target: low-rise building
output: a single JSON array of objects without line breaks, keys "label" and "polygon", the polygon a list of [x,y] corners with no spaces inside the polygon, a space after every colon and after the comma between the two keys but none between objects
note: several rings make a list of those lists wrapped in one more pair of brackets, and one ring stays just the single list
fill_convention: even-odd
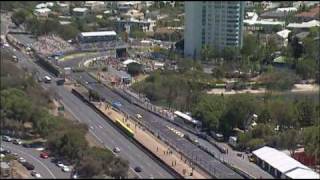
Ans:
[{"label": "low-rise building", "polygon": [[153,32],[153,30],[156,24],[156,21],[150,19],[144,20],[139,20],[132,18],[128,19],[130,20],[124,20],[119,19],[115,22],[117,22],[117,27],[118,31],[124,31],[128,29],[126,28],[132,28],[132,26],[138,27],[140,29],[145,32]]},{"label": "low-rise building", "polygon": [[57,5],[60,13],[61,12],[63,14],[69,14],[69,4],[65,3],[57,3]]},{"label": "low-rise building", "polygon": [[287,26],[288,29],[292,29],[303,31],[307,30],[313,27],[319,27],[320,25],[320,21],[316,20],[311,20],[313,21],[298,23],[289,23]]},{"label": "low-rise building", "polygon": [[273,10],[265,12],[260,15],[260,18],[265,19],[274,19],[284,21],[289,14],[290,13],[292,13],[292,11],[278,10]]},{"label": "low-rise building", "polygon": [[295,16],[299,22],[304,22],[314,20],[320,20],[320,5],[317,6],[313,8],[308,11],[299,13]]},{"label": "low-rise building", "polygon": [[119,11],[124,12],[126,12],[131,9],[141,9],[142,6],[141,1],[118,1],[117,3],[117,7]]},{"label": "low-rise building", "polygon": [[130,10],[123,14],[123,16],[124,16],[130,19],[130,18],[139,19],[144,19],[144,13],[134,9],[130,9]]},{"label": "low-rise building", "polygon": [[253,31],[260,30],[264,30],[268,32],[269,32],[276,28],[280,30],[281,28],[285,26],[285,22],[283,21],[275,21],[271,19],[261,19],[259,20],[251,19],[249,20],[244,20],[244,25],[246,30]]},{"label": "low-rise building", "polygon": [[105,10],[106,9],[106,5],[105,2],[101,1],[86,1],[84,5],[87,8],[92,12],[101,12]]},{"label": "low-rise building", "polygon": [[297,161],[291,157],[284,153],[273,148],[266,146],[252,152],[254,158],[256,163],[263,169],[271,174],[277,178],[286,179],[319,179],[320,175],[311,169]]},{"label": "low-rise building", "polygon": [[288,42],[288,36],[291,31],[287,29],[285,29],[276,33],[277,34],[277,38],[276,38],[278,42],[278,44],[281,44],[283,46],[287,46]]},{"label": "low-rise building", "polygon": [[73,8],[73,15],[77,17],[85,17],[88,13],[88,8]]},{"label": "low-rise building", "polygon": [[52,7],[54,6],[54,3],[52,2],[48,2],[46,3],[41,3],[36,5],[35,8],[38,9]]},{"label": "low-rise building", "polygon": [[10,167],[8,163],[6,162],[0,162],[1,173],[1,177],[6,177],[10,176]]},{"label": "low-rise building", "polygon": [[34,14],[38,17],[48,17],[49,13],[51,13],[51,10],[48,8],[39,8],[41,9],[36,9],[34,10]]}]

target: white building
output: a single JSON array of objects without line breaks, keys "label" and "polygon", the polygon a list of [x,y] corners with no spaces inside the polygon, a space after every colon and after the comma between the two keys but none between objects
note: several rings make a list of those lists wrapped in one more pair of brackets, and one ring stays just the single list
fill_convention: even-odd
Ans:
[{"label": "white building", "polygon": [[291,31],[287,29],[285,29],[276,33],[280,43],[282,43],[283,46],[287,46],[288,42],[288,36]]},{"label": "white building", "polygon": [[320,175],[315,172],[306,166],[302,164],[286,154],[273,148],[271,148],[267,146],[266,146],[252,152],[253,155],[256,160],[256,163],[265,170],[267,171],[274,176],[278,178],[285,179],[319,179]]},{"label": "white building", "polygon": [[244,2],[238,1],[189,1],[185,3],[185,20],[184,43],[184,55],[191,57],[199,57],[201,50],[204,45],[208,45],[218,50],[222,50],[226,47],[242,47],[243,34],[242,29],[243,25],[244,9]]},{"label": "white building", "polygon": [[100,12],[105,10],[106,8],[106,4],[102,1],[86,1],[84,6],[88,8],[90,11],[95,12]]},{"label": "white building", "polygon": [[73,15],[77,16],[78,17],[82,17],[86,16],[88,12],[88,8],[73,8]]},{"label": "white building", "polygon": [[295,7],[287,7],[285,8],[277,8],[277,10],[275,11],[282,12],[296,12],[297,10],[297,8]]},{"label": "white building", "polygon": [[59,11],[65,14],[68,14],[69,12],[69,4],[65,3],[57,3],[58,8],[59,6]]},{"label": "white building", "polygon": [[36,9],[34,10],[34,14],[38,17],[48,17],[48,16],[51,11],[49,8],[42,8],[40,9]]},{"label": "white building", "polygon": [[308,29],[314,27],[319,27],[320,25],[320,21],[316,20],[311,20],[313,21],[298,23],[289,23],[287,26],[287,28],[294,29]]},{"label": "white building", "polygon": [[37,4],[36,7],[35,5],[36,9],[46,8],[55,6],[54,5],[54,3],[52,2],[48,2],[47,3],[43,3]]}]

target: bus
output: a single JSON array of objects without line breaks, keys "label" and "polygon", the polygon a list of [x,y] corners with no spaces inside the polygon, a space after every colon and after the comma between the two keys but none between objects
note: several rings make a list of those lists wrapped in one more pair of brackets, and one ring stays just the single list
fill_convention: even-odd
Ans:
[{"label": "bus", "polygon": [[134,135],[134,131],[130,128],[126,126],[123,122],[120,121],[122,120],[116,119],[116,123],[118,127],[121,127],[119,128],[125,132],[125,133],[131,137],[135,136]]},{"label": "bus", "polygon": [[197,129],[201,127],[201,122],[192,118],[192,117],[179,111],[176,111],[174,112],[175,116],[174,121],[175,119],[175,121],[190,127]]},{"label": "bus", "polygon": [[44,78],[44,82],[47,83],[51,83],[51,78],[49,76],[45,76]]}]

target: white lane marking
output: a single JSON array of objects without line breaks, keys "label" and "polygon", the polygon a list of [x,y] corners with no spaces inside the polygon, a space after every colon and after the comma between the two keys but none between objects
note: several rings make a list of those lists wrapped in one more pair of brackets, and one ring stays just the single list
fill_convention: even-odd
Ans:
[{"label": "white lane marking", "polygon": [[53,173],[49,170],[47,166],[44,165],[41,161],[34,157],[26,153],[15,148],[13,148],[9,146],[3,145],[3,147],[6,147],[13,150],[13,151],[17,151],[20,152],[20,153],[30,157],[32,159],[36,161],[42,165],[50,174],[52,177],[56,179],[56,178]]},{"label": "white lane marking", "polygon": [[96,137],[99,142],[103,144],[103,142],[95,133],[90,130],[89,131],[90,133]]},{"label": "white lane marking", "polygon": [[[79,117],[73,113],[69,107],[62,101],[61,103],[63,104],[67,111],[69,111],[76,119],[77,120],[80,122],[81,122]],[[93,135],[103,144],[104,144],[102,140],[98,137],[97,136],[95,133],[90,130],[88,131]],[[136,172],[134,170],[132,167],[130,167],[131,171],[132,169],[134,173],[140,178],[142,178],[142,176]],[[115,144],[113,139],[110,139],[110,141],[114,144]],[[142,157],[140,156],[142,155],[138,154],[139,157]]]}]

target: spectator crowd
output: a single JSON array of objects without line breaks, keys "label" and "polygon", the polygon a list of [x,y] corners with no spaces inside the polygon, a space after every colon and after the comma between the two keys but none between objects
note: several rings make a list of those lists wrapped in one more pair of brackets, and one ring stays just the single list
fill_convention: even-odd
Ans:
[{"label": "spectator crowd", "polygon": [[53,34],[52,35],[42,36],[40,36],[36,42],[34,44],[34,49],[39,52],[39,53],[48,56],[46,55],[50,55],[58,53],[62,53],[75,50],[75,48],[67,42],[62,39],[59,37]]}]

